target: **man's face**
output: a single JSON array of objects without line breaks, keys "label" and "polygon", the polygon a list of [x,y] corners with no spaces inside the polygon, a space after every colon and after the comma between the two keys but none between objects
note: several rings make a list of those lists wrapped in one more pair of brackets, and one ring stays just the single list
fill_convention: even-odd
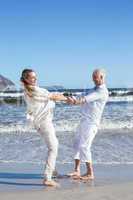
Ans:
[{"label": "man's face", "polygon": [[28,74],[26,80],[27,83],[33,86],[35,86],[37,81],[37,77],[35,72],[31,72],[29,73]]},{"label": "man's face", "polygon": [[96,86],[103,84],[103,75],[99,72],[94,72],[93,75],[93,80]]}]

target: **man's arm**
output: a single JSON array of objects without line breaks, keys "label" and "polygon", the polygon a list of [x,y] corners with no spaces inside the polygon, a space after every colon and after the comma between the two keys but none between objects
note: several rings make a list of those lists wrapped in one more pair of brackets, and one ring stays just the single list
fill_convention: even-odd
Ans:
[{"label": "man's arm", "polygon": [[73,97],[69,97],[68,96],[67,101],[69,104],[73,104],[77,105],[80,104],[84,104],[86,102],[90,102],[100,99],[104,96],[104,93],[100,90],[98,91],[94,91],[85,96],[81,97],[78,97],[76,98],[72,96]]},{"label": "man's arm", "polygon": [[86,103],[87,101],[88,103],[91,102],[104,98],[105,94],[103,91],[104,90],[98,89],[97,90],[92,92],[85,96]]}]

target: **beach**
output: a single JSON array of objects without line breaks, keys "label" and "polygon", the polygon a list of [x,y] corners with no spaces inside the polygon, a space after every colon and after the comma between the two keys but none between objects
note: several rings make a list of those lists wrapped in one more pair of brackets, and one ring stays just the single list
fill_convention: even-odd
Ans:
[{"label": "beach", "polygon": [[[117,199],[124,200],[131,200],[133,193],[132,187],[133,183],[133,175],[132,171],[133,167],[132,165],[94,165],[95,175],[95,180],[83,182],[84,181],[74,180],[66,176],[69,171],[72,170],[72,164],[65,164],[61,166],[57,166],[58,171],[59,173],[58,177],[55,178],[60,185],[60,186],[56,188],[43,186],[42,184],[43,176],[43,165],[15,164],[12,163],[4,164],[1,163],[0,168],[0,199],[2,200],[11,199],[9,200],[20,199],[39,199],[37,200],[46,199],[52,199],[56,200],[61,199],[77,199],[88,200],[86,199],[98,200],[96,199],[102,200],[106,199],[113,200]],[[82,170],[84,167],[82,165]]]},{"label": "beach", "polygon": [[[1,25],[0,46],[1,55],[0,66],[0,200],[133,200],[133,74],[133,1],[110,0],[96,1],[87,0],[83,1],[76,1],[69,0],[65,1],[25,0],[9,0],[7,1],[0,1],[0,21]],[[75,171],[78,174],[81,169],[81,177],[76,180],[68,176]],[[56,181],[60,185],[56,187],[51,187],[43,184],[56,184]],[[85,181],[88,177],[93,179],[93,166],[94,168],[94,180]],[[57,175],[51,177],[55,169]],[[52,178],[53,182],[49,182]]]},{"label": "beach", "polygon": [[16,192],[10,193],[12,192],[3,193],[1,194],[1,198],[2,200],[6,200],[10,199],[11,200],[20,199],[20,200],[24,199],[28,200],[29,199],[35,200],[36,199],[40,200],[47,199],[51,200],[52,199],[58,200],[59,199],[69,200],[70,199],[78,199],[89,200],[87,199],[96,200],[132,200],[132,194],[133,196],[132,187],[132,183],[128,183],[126,184],[119,184],[111,186],[107,186],[95,188],[87,189],[87,188],[80,190],[81,191],[75,189],[73,190],[63,190],[59,191],[57,190],[48,192],[44,191],[36,191]]},{"label": "beach", "polygon": [[[76,130],[81,118],[79,106],[73,106],[61,103],[57,103],[55,109],[53,122],[55,127],[57,137],[59,141],[59,150],[57,160],[57,170],[59,174],[55,179],[58,182],[60,186],[56,188],[47,187],[42,184],[43,178],[45,159],[46,161],[47,149],[45,143],[39,134],[26,120],[26,105],[20,103],[16,104],[3,102],[0,106],[0,111],[2,114],[0,117],[0,200],[8,199],[12,200],[16,199],[50,199],[81,199],[112,200],[132,199],[133,170],[133,120],[132,99],[133,95],[121,97],[118,93],[118,96],[110,96],[109,100],[105,107],[101,123],[101,125],[92,145],[92,154],[93,158],[95,179],[92,181],[85,182],[68,178],[67,174],[72,171],[74,166],[73,157],[73,144]],[[85,165],[81,165],[81,172],[84,173]],[[79,95],[78,91],[75,91],[74,95]],[[116,92],[121,93],[121,89]],[[82,90],[81,95],[85,92]]]}]

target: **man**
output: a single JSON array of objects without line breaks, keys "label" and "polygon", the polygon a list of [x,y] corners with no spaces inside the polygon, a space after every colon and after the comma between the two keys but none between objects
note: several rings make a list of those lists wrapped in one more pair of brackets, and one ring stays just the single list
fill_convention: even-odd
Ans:
[{"label": "man", "polygon": [[[92,76],[95,86],[92,90],[89,91],[88,95],[85,96],[80,98],[68,97],[68,102],[72,104],[81,104],[81,113],[82,115],[79,127],[78,126],[76,137],[74,144],[75,155],[74,160],[75,158],[75,168],[74,172],[69,174],[69,176],[71,176],[76,179],[76,178],[80,178],[82,180],[89,180],[94,179],[94,175],[93,170],[91,152],[91,146],[94,138],[97,132],[100,122],[101,117],[103,112],[103,110],[108,98],[108,91],[105,85],[105,71],[102,69],[97,69],[93,72]],[[81,176],[80,173],[80,165],[81,161],[86,163],[86,166],[87,170],[85,174]]]}]

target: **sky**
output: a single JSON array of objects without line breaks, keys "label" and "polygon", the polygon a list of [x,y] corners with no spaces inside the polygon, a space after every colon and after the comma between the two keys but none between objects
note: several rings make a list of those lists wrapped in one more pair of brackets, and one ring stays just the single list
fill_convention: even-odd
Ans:
[{"label": "sky", "polygon": [[31,68],[35,70],[38,76],[38,82],[40,86],[61,85],[67,88],[81,88],[92,87],[93,83],[92,84],[91,74],[95,68],[104,68],[107,73],[107,80],[106,80],[108,87],[133,87],[133,0],[86,0],[34,0],[0,0],[0,74],[10,79],[19,87],[21,73],[24,68]]}]

